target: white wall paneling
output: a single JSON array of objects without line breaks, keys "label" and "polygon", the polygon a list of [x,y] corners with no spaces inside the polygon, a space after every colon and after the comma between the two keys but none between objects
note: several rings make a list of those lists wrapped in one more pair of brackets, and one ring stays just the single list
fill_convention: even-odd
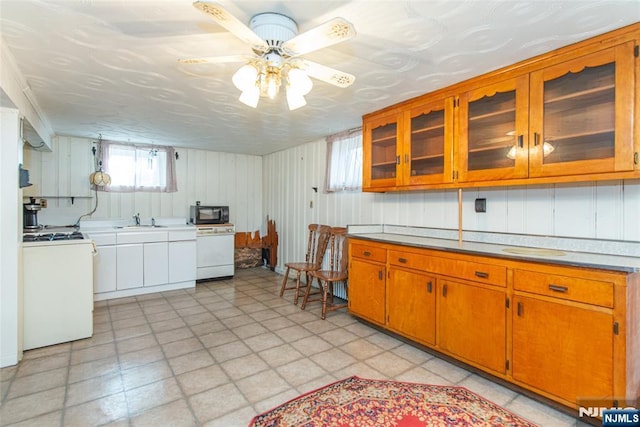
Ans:
[{"label": "white wall paneling", "polygon": [[[279,270],[287,262],[300,260],[305,254],[307,224],[314,222],[336,225],[382,223],[387,224],[421,226],[457,230],[458,224],[457,190],[393,193],[322,193],[326,160],[326,145],[323,139],[286,150],[268,155],[263,158],[264,179],[263,190],[264,197],[263,212],[275,220],[280,237],[279,254]],[[494,188],[463,189],[463,229],[468,230],[568,237],[575,237],[640,241],[640,183],[636,181],[626,182],[610,182]],[[473,206],[476,198],[487,198],[487,213],[476,213]],[[319,187],[317,195],[309,188],[317,183]],[[314,208],[309,208],[309,200],[314,200]]]},{"label": "white wall paneling", "polygon": [[623,240],[631,240],[640,241],[640,181],[627,181],[623,183],[622,189],[623,207]]},{"label": "white wall paneling", "polygon": [[[98,206],[92,218],[96,219],[129,218],[139,212],[142,218],[179,217],[188,218],[189,206],[199,200],[203,203],[230,205],[231,221],[235,223],[237,231],[254,231],[262,228],[262,157],[191,149],[177,149],[180,158],[176,162],[176,172],[178,183],[178,191],[174,193],[155,193],[147,192],[125,193],[98,192]],[[91,211],[96,201],[94,192],[90,190],[88,178],[93,168],[92,139],[65,137],[54,137],[52,152],[39,152],[25,148],[25,158],[29,159],[29,168],[37,184],[30,194],[37,197],[49,196],[47,208],[40,211],[39,222],[43,224],[72,224],[82,215]],[[76,198],[72,204],[70,196],[83,196],[86,198]]]}]

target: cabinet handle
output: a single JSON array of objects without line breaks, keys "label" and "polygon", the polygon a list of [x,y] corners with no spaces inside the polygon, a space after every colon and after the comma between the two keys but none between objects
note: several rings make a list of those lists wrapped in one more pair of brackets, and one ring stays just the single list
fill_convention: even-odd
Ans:
[{"label": "cabinet handle", "polygon": [[396,156],[396,164],[399,165],[400,165],[400,156],[398,156],[400,155]]},{"label": "cabinet handle", "polygon": [[442,292],[442,296],[445,297],[446,297],[447,293],[447,284],[445,284],[447,283],[443,284]]},{"label": "cabinet handle", "polygon": [[426,288],[428,293],[432,293],[432,281],[428,281],[430,282],[427,282],[427,284]]},{"label": "cabinet handle", "polygon": [[369,251],[365,251],[364,250],[363,255],[367,257],[371,256],[371,253]]},{"label": "cabinet handle", "polygon": [[401,263],[407,263],[407,259],[405,258],[398,258],[398,261]]},{"label": "cabinet handle", "polygon": [[477,271],[475,271],[475,276],[481,278],[485,278],[485,279],[489,277],[489,274],[485,272]]},{"label": "cabinet handle", "polygon": [[523,135],[518,135],[518,146],[521,148],[523,148],[523,137],[524,139]]},{"label": "cabinet handle", "polygon": [[518,302],[517,305],[517,315],[521,317],[523,314],[523,306],[522,302]]},{"label": "cabinet handle", "polygon": [[535,134],[534,132],[534,146],[538,146],[539,145],[540,135],[540,134],[536,132]]},{"label": "cabinet handle", "polygon": [[379,270],[378,275],[379,280],[382,280],[383,279],[383,275],[381,270]]},{"label": "cabinet handle", "polygon": [[551,284],[549,284],[548,287],[551,291],[562,293],[566,293],[568,291],[568,287],[559,285]]}]

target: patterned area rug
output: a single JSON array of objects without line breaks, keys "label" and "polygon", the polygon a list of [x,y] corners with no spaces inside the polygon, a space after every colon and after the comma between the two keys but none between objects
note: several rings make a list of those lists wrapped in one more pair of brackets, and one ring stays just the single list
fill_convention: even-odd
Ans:
[{"label": "patterned area rug", "polygon": [[406,427],[429,426],[522,426],[531,427],[535,425],[486,400],[463,387],[430,385],[382,380],[371,380],[353,376],[298,397],[269,411],[257,416],[251,421],[250,426],[257,427],[329,427],[360,427],[369,426],[374,427],[389,426]]}]

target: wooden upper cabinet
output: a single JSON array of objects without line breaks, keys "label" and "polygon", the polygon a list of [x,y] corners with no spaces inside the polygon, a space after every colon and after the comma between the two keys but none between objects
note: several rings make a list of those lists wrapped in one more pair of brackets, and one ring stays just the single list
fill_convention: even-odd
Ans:
[{"label": "wooden upper cabinet", "polygon": [[363,123],[363,189],[390,189],[396,186],[401,179],[399,174],[400,164],[400,158],[402,143],[401,134],[403,122],[401,112],[378,117]]},{"label": "wooden upper cabinet", "polygon": [[628,42],[623,44],[531,73],[530,137],[534,140],[530,150],[530,177],[552,176],[625,171],[632,171],[634,166],[633,122],[634,56],[634,42]]},{"label": "wooden upper cabinet", "polygon": [[405,127],[404,131],[405,139],[404,151],[401,160],[404,184],[412,185],[446,183],[453,181],[452,169],[453,161],[453,134],[454,118],[453,97],[433,101],[412,109],[407,112],[404,122]]},{"label": "wooden upper cabinet", "polygon": [[459,169],[458,178],[459,182],[496,180],[528,177],[528,103],[529,78],[527,74],[519,77],[503,81],[463,93],[459,99]]},{"label": "wooden upper cabinet", "polygon": [[640,178],[638,162],[640,126],[635,118],[640,110],[640,63],[637,58],[640,27],[638,23],[474,78],[401,103],[363,117],[364,191],[377,191],[536,184]]}]

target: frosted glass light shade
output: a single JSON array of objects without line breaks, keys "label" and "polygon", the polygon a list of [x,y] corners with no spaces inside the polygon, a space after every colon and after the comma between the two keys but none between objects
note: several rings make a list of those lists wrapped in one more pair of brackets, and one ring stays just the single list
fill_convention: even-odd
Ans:
[{"label": "frosted glass light shade", "polygon": [[255,85],[244,90],[243,90],[239,98],[239,101],[253,108],[256,108],[258,104],[260,96],[260,89]]},{"label": "frosted glass light shade", "polygon": [[250,64],[246,64],[236,71],[232,77],[232,81],[239,90],[244,91],[251,88],[256,86],[256,82],[258,74],[258,70],[254,66]]},{"label": "frosted glass light shade", "polygon": [[287,99],[288,105],[290,110],[294,110],[301,107],[306,105],[306,101],[303,95],[300,94],[295,91],[292,91],[289,87],[287,90]]},{"label": "frosted glass light shade", "polygon": [[289,90],[292,90],[301,96],[308,94],[312,90],[313,84],[311,80],[305,72],[301,70],[296,68],[292,68],[288,73]]}]

